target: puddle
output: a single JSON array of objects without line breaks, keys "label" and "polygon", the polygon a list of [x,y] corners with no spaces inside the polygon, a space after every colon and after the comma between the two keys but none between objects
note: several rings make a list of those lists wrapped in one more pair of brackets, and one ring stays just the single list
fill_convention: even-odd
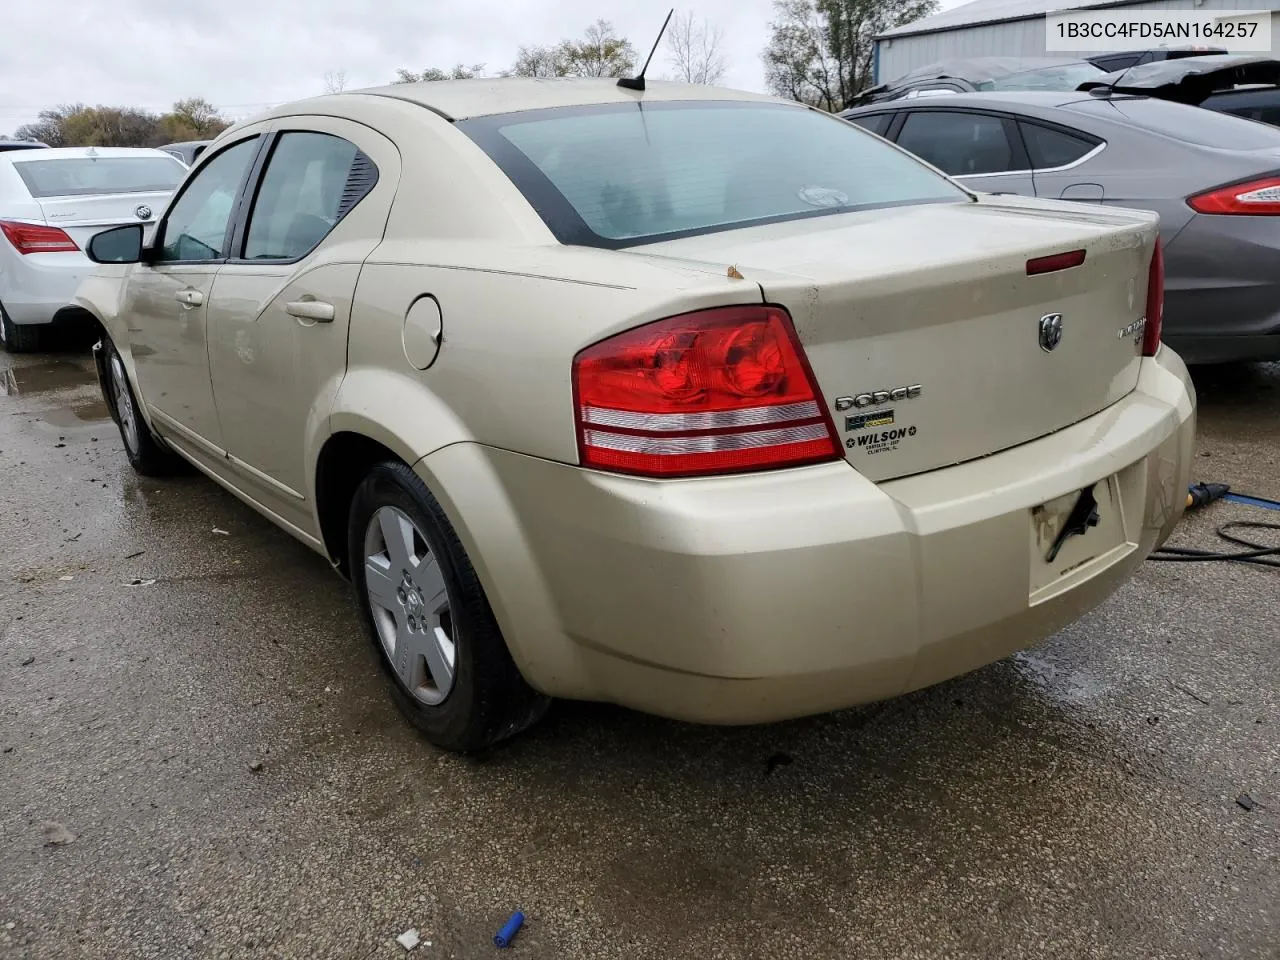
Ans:
[{"label": "puddle", "polygon": [[41,419],[50,425],[62,427],[74,427],[84,423],[89,423],[108,420],[110,415],[105,403],[102,399],[95,399],[51,410],[41,415]]},{"label": "puddle", "polygon": [[94,382],[96,378],[94,371],[66,361],[47,361],[41,363],[12,367],[0,373],[0,394],[11,396],[29,395],[86,385]]}]

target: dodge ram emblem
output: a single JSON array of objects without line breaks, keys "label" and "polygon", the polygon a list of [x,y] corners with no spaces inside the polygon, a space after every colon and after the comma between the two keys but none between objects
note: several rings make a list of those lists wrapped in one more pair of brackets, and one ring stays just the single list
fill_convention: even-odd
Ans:
[{"label": "dodge ram emblem", "polygon": [[1058,346],[1061,341],[1063,333],[1063,315],[1056,313],[1042,316],[1039,321],[1039,344],[1044,351],[1051,352]]}]

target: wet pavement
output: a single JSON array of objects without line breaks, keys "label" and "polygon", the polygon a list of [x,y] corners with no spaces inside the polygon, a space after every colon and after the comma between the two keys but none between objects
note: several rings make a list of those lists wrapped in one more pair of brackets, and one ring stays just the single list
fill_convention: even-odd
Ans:
[{"label": "wet pavement", "polygon": [[[598,705],[560,704],[529,734],[478,759],[442,754],[414,735],[393,709],[342,582],[316,557],[201,476],[147,482],[132,475],[92,381],[86,352],[0,359],[0,883],[0,958],[196,957],[387,958],[406,955],[393,937],[415,927],[424,941],[409,957],[490,956],[493,934],[515,908],[528,916],[512,955],[534,958],[1233,958],[1280,958],[1280,572],[1228,564],[1150,564],[1101,609],[1034,650],[908,698],[814,719],[752,729],[698,728]],[[1247,492],[1280,498],[1280,366],[1202,371],[1198,479],[1227,481]],[[1265,511],[1222,503],[1185,521],[1174,542],[1216,548],[1212,527],[1229,519],[1278,519]]]}]

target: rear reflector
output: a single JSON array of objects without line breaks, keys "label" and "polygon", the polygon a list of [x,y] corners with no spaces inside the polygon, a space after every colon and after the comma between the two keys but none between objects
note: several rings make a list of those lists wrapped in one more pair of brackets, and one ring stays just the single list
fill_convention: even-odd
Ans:
[{"label": "rear reflector", "polygon": [[1064,253],[1031,259],[1026,262],[1026,274],[1029,276],[1064,270],[1082,265],[1086,258],[1086,251],[1082,249]]},{"label": "rear reflector", "polygon": [[786,311],[772,306],[739,306],[707,310],[673,317],[626,332],[584,350],[574,359],[573,376],[581,461],[585,466],[651,477],[683,477],[792,466],[838,459],[841,449]]},{"label": "rear reflector", "polygon": [[1143,356],[1155,356],[1161,344],[1164,297],[1164,266],[1161,240],[1157,235],[1154,251],[1150,264],[1146,308],[1146,321],[1143,340]]},{"label": "rear reflector", "polygon": [[1271,177],[1220,188],[1189,198],[1187,203],[1199,213],[1221,215],[1280,216],[1280,177]]},{"label": "rear reflector", "polygon": [[0,230],[20,254],[67,252],[77,252],[79,249],[75,242],[61,229],[42,225],[0,220]]}]

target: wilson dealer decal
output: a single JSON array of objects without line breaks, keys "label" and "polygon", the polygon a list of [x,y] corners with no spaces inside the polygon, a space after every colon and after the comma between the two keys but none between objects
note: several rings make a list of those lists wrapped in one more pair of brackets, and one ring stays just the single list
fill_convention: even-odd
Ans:
[{"label": "wilson dealer decal", "polygon": [[846,439],[846,446],[851,449],[857,449],[871,455],[889,451],[896,449],[903,439],[916,436],[917,427],[911,426],[884,431],[863,433]]}]

